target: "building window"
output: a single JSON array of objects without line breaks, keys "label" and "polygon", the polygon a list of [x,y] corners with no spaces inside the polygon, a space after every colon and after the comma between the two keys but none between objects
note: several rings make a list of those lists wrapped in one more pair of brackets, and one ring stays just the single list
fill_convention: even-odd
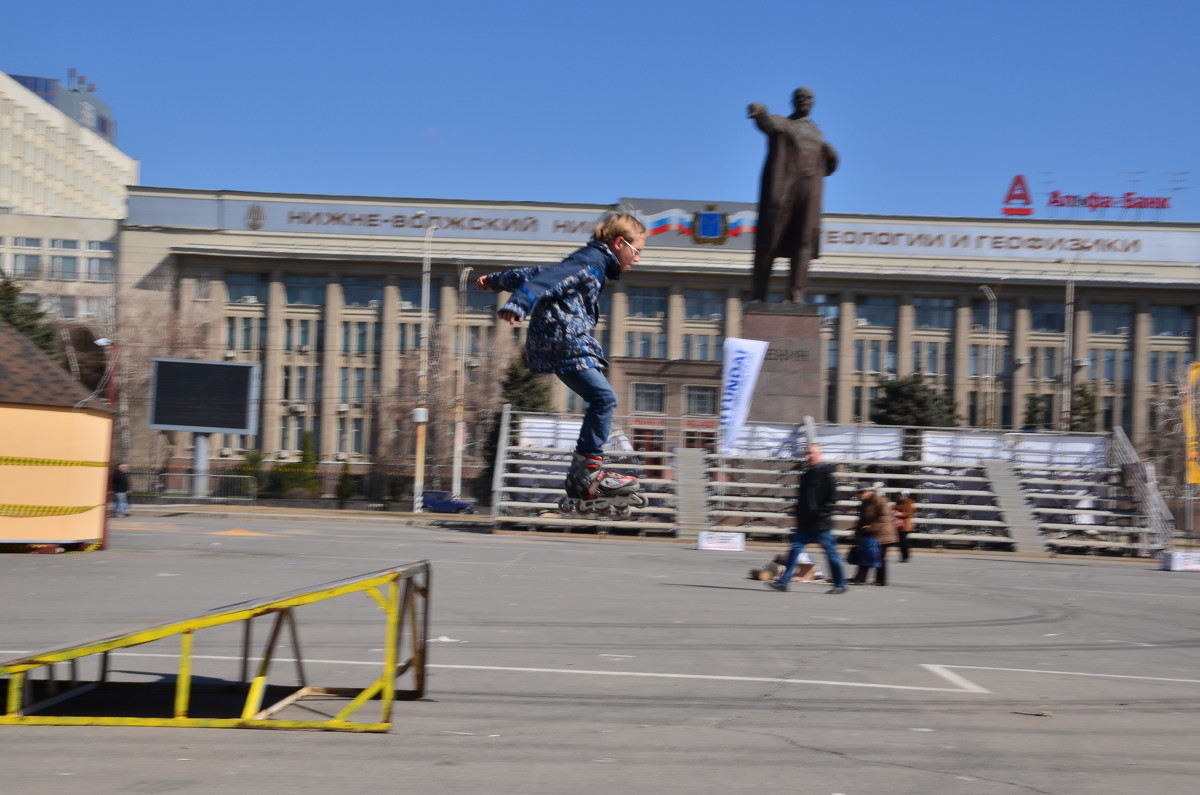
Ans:
[{"label": "building window", "polygon": [[[420,310],[422,306],[422,278],[406,278],[399,280],[400,297],[401,301],[400,310]],[[431,311],[440,308],[440,288],[435,280],[430,286],[429,297],[429,307]]]},{"label": "building window", "polygon": [[[1014,301],[1001,299],[995,302],[997,318],[996,327],[997,331],[1012,331],[1014,327]],[[986,329],[990,329],[990,302],[985,298],[975,298],[972,302],[972,323]]]},{"label": "building window", "polygon": [[115,243],[107,241],[89,241],[87,247],[88,250],[99,251],[104,251],[111,252],[115,251]]},{"label": "building window", "polygon": [[84,277],[86,281],[97,282],[112,282],[114,279],[114,264],[112,259],[90,257],[85,259],[85,273]]},{"label": "building window", "polygon": [[241,344],[240,346],[242,350],[251,350],[253,346],[254,334],[253,336],[255,322],[255,318],[244,317],[240,319],[241,321]]},{"label": "building window", "polygon": [[630,358],[666,358],[666,349],[667,341],[666,334],[657,332],[626,332],[626,356]]},{"label": "building window", "polygon": [[41,275],[40,260],[39,255],[33,254],[14,254],[13,271],[14,278],[35,279],[39,279]]},{"label": "building window", "polygon": [[685,414],[694,415],[712,416],[716,414],[717,388],[713,386],[697,386],[687,385],[685,389]]},{"label": "building window", "polygon": [[684,299],[687,318],[697,320],[711,320],[716,321],[724,318],[724,297],[722,292],[717,290],[703,290],[689,289],[684,291]]},{"label": "building window", "polygon": [[420,346],[420,325],[416,323],[401,323],[398,327],[398,353],[403,354],[410,350],[417,350]]},{"label": "building window", "polygon": [[78,258],[73,256],[51,256],[52,278],[67,281],[74,281],[78,279]]},{"label": "building window", "polygon": [[62,319],[67,320],[72,320],[76,318],[76,298],[73,296],[60,296],[58,299],[57,316]]},{"label": "building window", "polygon": [[1063,333],[1065,325],[1064,317],[1066,309],[1061,302],[1041,301],[1034,301],[1030,303],[1031,330],[1037,332],[1052,332]]},{"label": "building window", "polygon": [[324,306],[326,294],[326,278],[322,276],[291,274],[285,274],[285,287],[288,305]]},{"label": "building window", "polygon": [[636,452],[661,452],[665,451],[665,435],[663,429],[633,428],[633,445]]},{"label": "building window", "polygon": [[668,302],[668,292],[667,288],[643,287],[631,287],[628,291],[628,316],[633,317],[666,317]]},{"label": "building window", "polygon": [[227,273],[225,278],[228,297],[228,301],[238,303],[266,303],[268,295],[268,282],[266,274],[258,273]]},{"label": "building window", "polygon": [[1132,304],[1105,303],[1098,302],[1091,305],[1091,318],[1092,334],[1128,334],[1132,325],[1133,309]]},{"label": "building window", "polygon": [[1178,367],[1182,355],[1176,352],[1167,352],[1164,356],[1164,381],[1173,382],[1176,380]]},{"label": "building window", "polygon": [[817,307],[819,314],[825,324],[833,324],[840,316],[840,306],[835,295],[822,293],[809,293],[804,296],[804,299],[807,303]]},{"label": "building window", "polygon": [[826,341],[826,369],[833,371],[838,370],[839,341],[835,338],[831,338]]},{"label": "building window", "polygon": [[1194,321],[1192,309],[1189,307],[1164,305],[1151,307],[1152,331],[1152,336],[1166,336],[1187,337],[1191,336]]},{"label": "building window", "polygon": [[914,310],[914,324],[916,328],[932,328],[949,329],[953,327],[956,302],[954,298],[917,297],[912,299],[912,303]]},{"label": "building window", "polygon": [[469,312],[488,312],[496,309],[496,293],[492,291],[484,291],[479,289],[473,279],[469,279],[465,292],[463,310]]},{"label": "building window", "polygon": [[62,249],[75,250],[79,248],[79,240],[57,239],[51,239],[51,248]]},{"label": "building window", "polygon": [[367,354],[368,349],[368,341],[369,337],[368,330],[368,323],[362,322],[358,322],[354,324],[355,330],[354,353],[361,355]]},{"label": "building window", "polygon": [[898,307],[898,298],[894,296],[878,296],[869,295],[860,297],[857,305],[856,312],[858,319],[867,321],[868,325],[892,328],[896,326]]},{"label": "building window", "polygon": [[13,241],[14,247],[41,248],[42,244],[42,239],[29,237],[16,237]]},{"label": "building window", "polygon": [[665,384],[634,383],[634,412],[639,413],[653,413],[660,414],[665,412]]},{"label": "building window", "polygon": [[681,359],[690,360],[698,360],[702,361],[721,360],[723,351],[723,337],[717,336],[697,334],[683,334],[682,339]]},{"label": "building window", "polygon": [[352,277],[344,277],[342,281],[343,300],[344,306],[365,307],[377,307],[381,305],[383,292],[383,280],[378,278]]}]

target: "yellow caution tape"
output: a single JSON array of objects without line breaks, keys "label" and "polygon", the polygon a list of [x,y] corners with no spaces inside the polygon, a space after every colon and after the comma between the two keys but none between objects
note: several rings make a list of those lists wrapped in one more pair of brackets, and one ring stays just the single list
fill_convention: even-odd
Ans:
[{"label": "yellow caution tape", "polygon": [[0,504],[0,517],[30,518],[35,517],[58,516],[77,515],[103,506],[100,505],[80,506],[52,506],[30,505]]},{"label": "yellow caution tape", "polygon": [[101,461],[88,461],[22,457],[0,456],[0,466],[50,466],[73,467],[107,467],[109,463]]}]

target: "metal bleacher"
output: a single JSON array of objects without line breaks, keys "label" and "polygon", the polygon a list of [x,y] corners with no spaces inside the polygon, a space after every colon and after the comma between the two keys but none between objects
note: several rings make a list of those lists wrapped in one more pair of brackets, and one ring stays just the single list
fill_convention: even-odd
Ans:
[{"label": "metal bleacher", "polygon": [[862,484],[882,483],[883,494],[893,500],[900,489],[908,490],[919,506],[909,538],[913,546],[1062,553],[1148,555],[1170,543],[1169,516],[1151,483],[1141,483],[1137,493],[1126,484],[1139,464],[1129,445],[1114,434],[1005,432],[992,430],[853,425],[772,426],[749,423],[726,455],[697,451],[679,419],[619,417],[605,454],[611,467],[638,475],[651,502],[623,520],[562,516],[556,504],[578,431],[579,417],[510,412],[505,409],[493,485],[493,521],[497,528],[551,529],[687,536],[700,529],[741,532],[753,540],[784,540],[795,525],[791,513],[803,450],[810,437],[823,446],[826,462],[835,465],[840,490],[834,520],[838,538],[851,538],[857,513],[856,493]]}]

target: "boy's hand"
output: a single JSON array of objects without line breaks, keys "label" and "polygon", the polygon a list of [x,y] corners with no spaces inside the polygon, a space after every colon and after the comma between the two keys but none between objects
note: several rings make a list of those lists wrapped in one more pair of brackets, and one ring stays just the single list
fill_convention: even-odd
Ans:
[{"label": "boy's hand", "polygon": [[521,318],[514,312],[510,310],[501,310],[497,313],[499,318],[507,321],[511,325],[521,320]]},{"label": "boy's hand", "polygon": [[485,274],[478,277],[476,283],[477,288],[483,291],[491,291],[492,289],[488,281],[488,274]]}]

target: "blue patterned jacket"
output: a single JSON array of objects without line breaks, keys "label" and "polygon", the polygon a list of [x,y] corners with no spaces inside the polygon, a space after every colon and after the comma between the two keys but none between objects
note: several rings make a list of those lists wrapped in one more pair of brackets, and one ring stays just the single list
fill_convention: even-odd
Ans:
[{"label": "blue patterned jacket", "polygon": [[599,319],[599,302],[606,280],[620,278],[620,265],[614,253],[603,242],[592,241],[556,265],[519,268],[491,274],[487,283],[495,290],[512,291],[512,296],[500,310],[507,310],[530,322],[526,343],[528,363],[532,372],[569,372],[608,366],[601,345],[591,335]]}]

